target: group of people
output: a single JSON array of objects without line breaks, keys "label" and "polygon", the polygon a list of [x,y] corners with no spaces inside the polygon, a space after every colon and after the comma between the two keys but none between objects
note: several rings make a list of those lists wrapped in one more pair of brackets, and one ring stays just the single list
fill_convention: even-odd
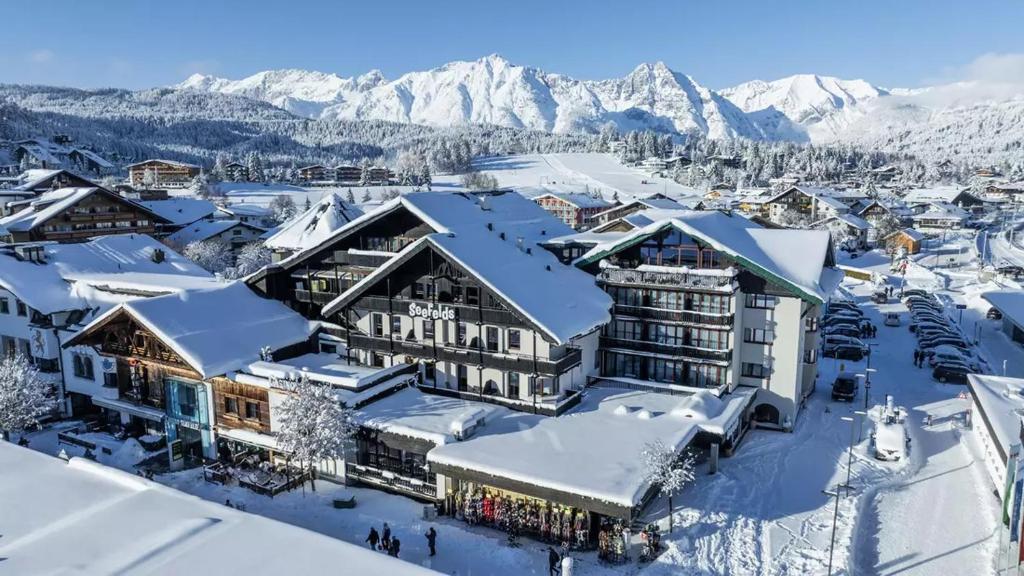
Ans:
[{"label": "group of people", "polygon": [[[378,532],[375,527],[371,527],[368,535],[365,541],[368,543],[371,549],[384,551],[389,555],[398,558],[400,554],[401,542],[399,538],[392,536],[391,527],[384,521],[381,532]],[[437,532],[432,525],[424,535],[427,541],[430,557],[436,556],[436,544]]]},{"label": "group of people", "polygon": [[874,324],[868,323],[863,323],[860,328],[860,337],[863,339],[870,338],[874,338],[877,333],[877,328]]},{"label": "group of people", "polygon": [[927,359],[927,354],[923,351],[915,348],[914,353],[914,366],[919,368],[924,366]]}]

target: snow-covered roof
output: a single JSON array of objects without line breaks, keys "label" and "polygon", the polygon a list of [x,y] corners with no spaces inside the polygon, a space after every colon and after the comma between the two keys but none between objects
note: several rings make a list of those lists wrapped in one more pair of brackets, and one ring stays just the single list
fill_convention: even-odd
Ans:
[{"label": "snow-covered roof", "polygon": [[957,198],[965,189],[955,186],[942,186],[940,187],[926,188],[909,190],[904,195],[904,200],[908,203],[913,204],[939,202],[951,202]]},{"label": "snow-covered roof", "polygon": [[955,205],[947,203],[932,202],[928,204],[928,208],[923,212],[912,216],[912,220],[934,220],[938,219],[962,221],[969,219],[970,214]]},{"label": "snow-covered roof", "polygon": [[195,164],[179,161],[163,159],[150,159],[124,166],[125,169],[142,166],[153,163],[160,163],[180,167],[194,169],[198,169],[201,167]]},{"label": "snow-covered roof", "polygon": [[190,224],[213,214],[218,209],[212,202],[196,198],[182,197],[176,197],[164,200],[138,202],[140,204],[169,221],[171,224],[180,226]]},{"label": "snow-covered roof", "polygon": [[498,417],[509,414],[510,410],[496,405],[421,392],[417,388],[409,387],[366,405],[358,410],[357,420],[364,426],[398,435],[427,441],[438,446],[468,438],[475,430]]},{"label": "snow-covered roof", "polygon": [[779,229],[763,228],[748,219],[729,215],[716,211],[645,211],[645,217],[651,219],[650,223],[623,236],[595,246],[577,261],[577,265],[586,265],[636,243],[668,227],[672,227],[702,240],[716,249],[728,254],[755,274],[790,287],[805,297],[820,303],[827,299],[841,277],[841,273],[824,265],[831,249],[829,232],[823,230]]},{"label": "snow-covered roof", "polygon": [[[610,319],[611,299],[595,283],[590,275],[573,267],[564,265],[551,253],[537,245],[542,240],[571,233],[570,229],[534,203],[515,193],[481,194],[424,192],[407,194],[382,206],[379,211],[390,211],[398,201],[438,232],[424,236],[404,249],[402,254],[412,254],[429,246],[449,258],[490,289],[510,307],[559,344],[599,327]],[[396,256],[323,308],[323,315],[330,316],[402,263],[402,258]]]},{"label": "snow-covered roof", "polygon": [[612,203],[602,198],[596,198],[587,194],[579,193],[563,193],[549,192],[535,197],[534,200],[536,201],[546,197],[552,197],[563,201],[581,209],[598,208],[607,208],[612,206]]},{"label": "snow-covered roof", "polygon": [[1019,326],[1024,327],[1024,292],[1009,289],[984,292],[980,296],[1002,312],[1004,316],[1008,317]]},{"label": "snow-covered roof", "polygon": [[[140,477],[81,458],[65,461],[3,441],[0,448],[0,507],[4,512],[4,572],[12,574],[128,574],[143,575],[196,573],[213,574],[273,574],[337,572],[340,565],[350,574],[385,574],[395,576],[425,576],[438,573],[368,549],[295,526],[191,496]],[[231,550],[245,550],[244,554],[224,553]]]},{"label": "snow-covered roof", "polygon": [[1021,434],[1021,417],[1016,411],[1024,411],[1024,379],[980,374],[968,374],[968,382],[971,393],[982,412],[982,419],[1001,451],[1001,461],[1005,462],[1011,445],[1020,442]]},{"label": "snow-covered roof", "polygon": [[168,243],[178,246],[185,246],[193,242],[201,242],[219,235],[236,227],[242,227],[251,229],[255,231],[262,232],[261,228],[236,220],[201,220],[192,223],[167,237]]},{"label": "snow-covered roof", "polygon": [[[211,274],[147,235],[137,234],[99,236],[86,242],[64,244],[44,243],[45,263],[31,262],[17,258],[12,247],[0,249],[0,285],[43,314],[65,311],[99,308],[104,310],[120,302],[147,294],[153,295],[214,286],[218,284]],[[159,249],[165,254],[162,262],[154,262],[154,253]]]},{"label": "snow-covered roof", "polygon": [[66,188],[44,193],[33,199],[28,201],[26,207],[0,220],[0,224],[12,232],[26,232],[33,229],[94,194],[103,194],[120,200],[125,203],[136,206],[141,210],[150,214],[157,220],[164,220],[158,215],[153,213],[143,206],[98,187],[82,187],[78,188]]},{"label": "snow-covered roof", "polygon": [[910,228],[906,228],[893,232],[885,237],[888,238],[900,234],[904,235],[915,241],[922,241],[926,238],[924,234],[914,229]]},{"label": "snow-covered roof", "polygon": [[174,351],[190,366],[204,378],[219,376],[246,366],[258,359],[262,348],[267,347],[275,350],[307,340],[318,328],[318,323],[309,321],[280,302],[259,297],[243,283],[236,281],[207,289],[183,291],[173,294],[123,303],[96,319],[82,330],[81,336],[120,312],[127,313]]},{"label": "snow-covered roof", "polygon": [[268,206],[252,203],[233,203],[220,209],[225,212],[234,216],[264,217],[269,216],[272,212]]},{"label": "snow-covered roof", "polygon": [[837,219],[841,220],[851,226],[859,230],[869,230],[872,226],[867,220],[855,215],[846,213],[848,214],[841,214],[837,215]]},{"label": "snow-covered roof", "polygon": [[315,205],[283,225],[277,233],[267,239],[265,243],[268,248],[282,250],[298,251],[313,247],[328,239],[336,231],[364,213],[358,208],[345,202],[338,194],[334,193],[325,196]]},{"label": "snow-covered roof", "polygon": [[639,456],[648,444],[657,441],[678,452],[686,448],[701,429],[719,434],[735,425],[754,391],[743,390],[720,399],[705,391],[698,397],[685,397],[642,391],[629,391],[596,387],[588,390],[582,402],[570,412],[556,418],[516,413],[494,419],[471,439],[434,448],[426,455],[429,462],[475,471],[540,487],[579,495],[626,507],[638,506],[649,487],[642,460]]}]

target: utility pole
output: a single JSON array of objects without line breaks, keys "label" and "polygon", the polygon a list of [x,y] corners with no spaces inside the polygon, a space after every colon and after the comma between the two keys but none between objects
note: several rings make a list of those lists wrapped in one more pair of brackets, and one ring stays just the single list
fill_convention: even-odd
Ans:
[{"label": "utility pole", "polygon": [[834,511],[831,534],[829,553],[828,569],[827,574],[830,576],[832,575],[833,557],[837,520],[838,516],[839,498],[839,486],[837,485],[834,493],[826,490],[824,491],[827,495],[835,497]]}]

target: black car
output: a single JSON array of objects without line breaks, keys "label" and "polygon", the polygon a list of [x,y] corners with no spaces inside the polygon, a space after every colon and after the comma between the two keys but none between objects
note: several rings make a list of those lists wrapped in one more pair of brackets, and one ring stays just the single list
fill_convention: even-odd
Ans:
[{"label": "black car", "polygon": [[837,335],[848,336],[857,338],[861,336],[861,330],[845,324],[826,328],[825,335]]},{"label": "black car", "polygon": [[844,360],[859,361],[863,359],[865,355],[864,349],[859,346],[847,344],[840,344],[834,346],[826,347],[822,352],[824,356]]},{"label": "black car", "polygon": [[991,307],[986,314],[987,319],[1001,320],[1003,315],[1002,315],[1001,311],[994,307]]},{"label": "black car", "polygon": [[832,399],[853,402],[856,397],[858,389],[858,382],[856,374],[846,373],[841,373],[836,378],[832,386]]},{"label": "black car", "polygon": [[934,379],[944,383],[967,384],[967,375],[970,370],[966,365],[960,364],[952,364],[940,363],[935,366],[932,374]]},{"label": "black car", "polygon": [[906,289],[901,292],[901,298],[905,297],[914,296],[923,296],[927,297],[929,294],[927,290],[921,289],[913,288],[915,289]]}]

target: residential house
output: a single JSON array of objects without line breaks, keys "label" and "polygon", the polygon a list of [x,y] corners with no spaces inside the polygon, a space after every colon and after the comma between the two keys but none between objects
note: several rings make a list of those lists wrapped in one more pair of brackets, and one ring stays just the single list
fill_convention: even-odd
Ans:
[{"label": "residential house", "polygon": [[223,167],[225,181],[242,182],[249,180],[248,167],[238,162],[230,162]]},{"label": "residential house", "polygon": [[200,174],[202,168],[195,164],[171,160],[151,159],[125,166],[129,174],[129,183],[134,187],[139,188],[143,187],[160,189],[175,188],[186,188],[190,186],[194,178]]},{"label": "residential house", "polygon": [[971,216],[968,212],[953,204],[936,202],[917,206],[924,209],[915,213],[911,218],[916,229],[959,229],[965,226]]},{"label": "residential house", "polygon": [[318,203],[283,225],[263,243],[274,252],[275,261],[280,261],[297,252],[312,248],[329,238],[336,231],[362,215],[362,210],[346,202],[336,192],[325,195]]},{"label": "residential house", "polygon": [[906,228],[892,232],[882,239],[887,252],[894,253],[903,250],[907,254],[918,254],[921,250],[925,237],[922,233],[911,228]]},{"label": "residential house", "polygon": [[612,202],[583,193],[546,193],[532,199],[547,211],[554,215],[567,225],[577,230],[584,230],[596,223],[592,220],[599,214],[614,206]]},{"label": "residential house", "polygon": [[153,234],[159,225],[166,224],[167,220],[141,205],[100,187],[66,188],[44,193],[33,199],[14,202],[9,205],[12,214],[0,219],[0,226],[6,230],[12,242],[46,241],[74,242],[101,235],[130,233]]},{"label": "residential house", "polygon": [[233,252],[238,253],[244,245],[258,241],[266,230],[237,220],[200,220],[186,226],[171,234],[164,239],[167,244],[178,249],[183,249],[193,242],[216,241],[222,242],[231,248]]},{"label": "residential house", "polygon": [[50,140],[34,139],[22,140],[14,143],[13,157],[22,168],[58,169],[74,169],[80,172],[86,172],[98,175],[111,173],[116,169],[115,165],[91,150],[73,145],[70,138],[64,135],[59,135]]},{"label": "residential house", "polygon": [[362,172],[361,167],[352,165],[338,165],[333,169],[335,181],[340,183],[355,184],[361,180]]},{"label": "residential house", "polygon": [[328,169],[322,165],[318,164],[305,166],[298,169],[297,174],[298,179],[304,182],[319,182],[331,179],[328,175]]},{"label": "residential house", "polygon": [[802,221],[808,224],[849,212],[849,206],[834,197],[834,190],[826,188],[818,188],[806,186],[792,186],[764,201],[763,205],[767,212],[767,217],[774,222],[783,224]]},{"label": "residential house", "polygon": [[591,217],[591,223],[595,226],[603,225],[633,213],[640,211],[651,209],[665,209],[676,210],[688,208],[679,202],[665,195],[659,193],[645,198],[640,198],[614,206],[596,214]]}]

